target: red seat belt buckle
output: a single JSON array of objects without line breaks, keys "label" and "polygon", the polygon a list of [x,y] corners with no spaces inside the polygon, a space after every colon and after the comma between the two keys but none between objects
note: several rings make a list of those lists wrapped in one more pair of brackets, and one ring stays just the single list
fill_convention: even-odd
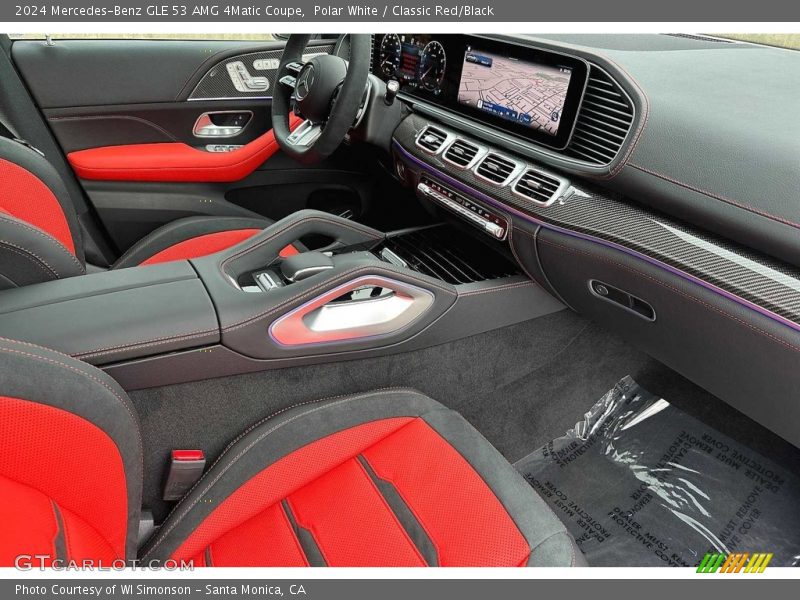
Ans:
[{"label": "red seat belt buckle", "polygon": [[163,501],[173,501],[181,499],[195,484],[202,476],[206,462],[203,450],[172,450],[163,493]]}]

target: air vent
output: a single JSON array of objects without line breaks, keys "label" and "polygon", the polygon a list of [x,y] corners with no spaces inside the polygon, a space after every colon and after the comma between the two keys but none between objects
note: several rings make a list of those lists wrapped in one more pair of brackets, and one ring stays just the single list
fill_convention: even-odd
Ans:
[{"label": "air vent", "polygon": [[562,182],[557,178],[533,169],[528,169],[520,178],[516,183],[513,189],[514,193],[518,195],[532,200],[537,203],[544,204],[548,204],[555,200]]},{"label": "air vent", "polygon": [[616,82],[600,69],[592,65],[583,101],[578,116],[572,138],[565,152],[567,155],[593,165],[606,165],[612,162],[617,155],[629,132],[634,118],[634,108],[629,98]]},{"label": "air vent", "polygon": [[439,129],[432,126],[427,126],[417,138],[417,145],[419,146],[429,153],[436,154],[441,148],[447,139],[447,133]]},{"label": "air vent", "polygon": [[449,146],[444,155],[444,159],[454,165],[463,169],[468,168],[477,155],[480,149],[479,147],[462,139],[458,139]]},{"label": "air vent", "polygon": [[476,171],[476,175],[485,180],[496,185],[502,186],[506,184],[516,169],[517,165],[514,161],[494,153],[489,153],[479,164]]}]

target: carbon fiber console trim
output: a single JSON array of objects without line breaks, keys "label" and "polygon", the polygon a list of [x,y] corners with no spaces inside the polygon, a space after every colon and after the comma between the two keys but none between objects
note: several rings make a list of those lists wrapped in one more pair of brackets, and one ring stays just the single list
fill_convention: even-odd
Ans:
[{"label": "carbon fiber console trim", "polygon": [[[276,83],[277,67],[283,53],[283,49],[247,53],[229,57],[216,64],[207,71],[190,95],[188,101],[256,98],[271,98],[273,88]],[[228,65],[232,65],[240,61],[253,77],[266,77],[268,81],[268,90],[251,92],[237,90],[228,72]],[[331,44],[327,45],[312,46],[306,49],[306,54],[312,55],[322,53],[330,53],[335,47]]]},{"label": "carbon fiber console trim", "polygon": [[446,130],[441,125],[412,114],[403,121],[394,134],[394,152],[417,172],[424,172],[476,199],[504,210],[511,216],[527,220],[551,229],[574,235],[628,252],[730,298],[800,332],[800,269],[710,234],[651,209],[633,203],[623,198],[584,184],[573,184],[552,206],[542,207],[513,194],[510,187],[498,188],[484,183],[471,172],[454,168],[442,160],[441,156],[431,156],[418,149],[414,143],[417,134],[429,123]]}]

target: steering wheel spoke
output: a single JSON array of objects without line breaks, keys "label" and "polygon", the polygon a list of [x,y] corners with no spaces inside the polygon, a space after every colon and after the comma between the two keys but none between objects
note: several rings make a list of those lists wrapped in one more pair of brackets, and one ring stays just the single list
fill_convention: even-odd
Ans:
[{"label": "steering wheel spoke", "polygon": [[319,138],[322,133],[323,129],[322,125],[316,124],[309,120],[304,120],[299,126],[294,129],[287,139],[288,143],[294,146],[302,147],[306,147],[310,146]]}]

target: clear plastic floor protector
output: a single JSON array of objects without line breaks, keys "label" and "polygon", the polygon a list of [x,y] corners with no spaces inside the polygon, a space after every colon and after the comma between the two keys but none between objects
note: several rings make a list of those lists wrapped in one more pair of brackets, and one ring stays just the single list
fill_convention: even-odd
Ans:
[{"label": "clear plastic floor protector", "polygon": [[797,476],[644,390],[628,376],[601,398],[572,430],[514,464],[518,470],[566,524],[591,566],[670,566],[697,567],[707,552],[726,553],[774,553],[769,566],[800,566],[800,481]]}]

